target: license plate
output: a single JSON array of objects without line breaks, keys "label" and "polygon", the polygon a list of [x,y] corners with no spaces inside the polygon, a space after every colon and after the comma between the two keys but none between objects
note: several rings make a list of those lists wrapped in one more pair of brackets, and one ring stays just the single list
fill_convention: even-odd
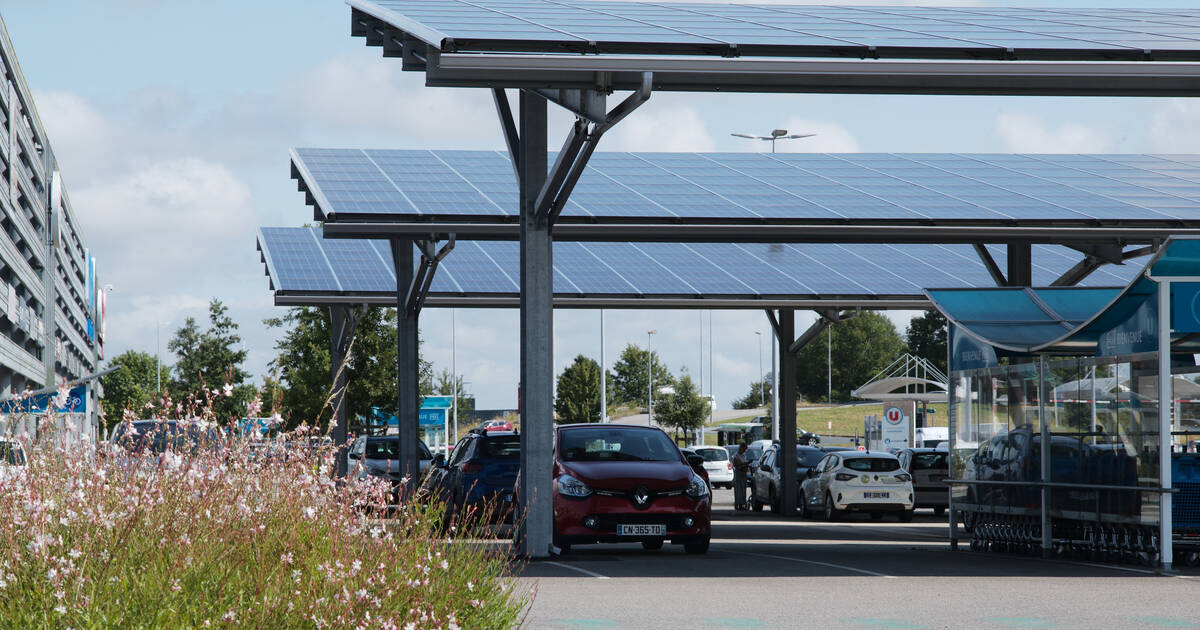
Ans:
[{"label": "license plate", "polygon": [[864,492],[864,498],[871,499],[879,499],[888,498],[890,493],[888,492]]},{"label": "license plate", "polygon": [[618,535],[623,536],[662,536],[667,532],[664,524],[653,524],[649,525],[639,524],[634,525],[630,524],[618,525]]}]

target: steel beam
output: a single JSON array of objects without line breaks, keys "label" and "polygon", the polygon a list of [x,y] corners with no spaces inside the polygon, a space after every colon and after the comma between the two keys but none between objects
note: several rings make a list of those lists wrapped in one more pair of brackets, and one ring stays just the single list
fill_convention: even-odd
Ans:
[{"label": "steel beam", "polygon": [[[1071,245],[1110,243],[1149,244],[1160,242],[1170,236],[1200,236],[1200,225],[1144,225],[1132,224],[1088,225],[1084,223],[1047,225],[1033,224],[1019,226],[903,223],[883,224],[849,220],[835,224],[798,222],[781,223],[691,222],[650,222],[644,219],[619,220],[588,218],[583,223],[578,217],[560,217],[554,225],[555,240],[589,242],[840,243],[875,243],[908,244],[912,243],[973,244],[984,242],[1011,242]],[[519,240],[520,224],[512,219],[498,216],[448,221],[432,217],[413,217],[404,221],[380,222],[378,215],[327,215],[330,220],[323,224],[325,238],[376,238],[445,239],[456,233],[459,240]]]},{"label": "steel beam", "polygon": [[797,460],[796,437],[796,363],[795,352],[790,349],[794,336],[794,310],[781,310],[778,315],[777,338],[779,342],[779,363],[776,367],[779,378],[778,405],[779,431],[782,452],[780,476],[781,484],[779,503],[782,515],[793,515],[797,507],[798,481],[796,477]]},{"label": "steel beam", "polygon": [[953,94],[1069,96],[1200,96],[1200,62],[1097,61],[990,61],[916,60],[907,61],[842,59],[838,60],[735,58],[685,56],[490,54],[434,53],[428,56],[426,85],[441,87],[462,87],[560,89],[595,89],[605,86],[613,90],[636,90],[642,72],[653,72],[655,91],[838,93],[879,94]]},{"label": "steel beam", "polygon": [[514,175],[519,179],[519,134],[505,90],[501,89],[492,89],[493,95],[502,132],[514,171]]},{"label": "steel beam", "polygon": [[[621,297],[617,296],[561,296],[554,297],[554,308],[559,309],[594,309],[601,308],[624,309],[690,310],[704,309],[737,310],[772,308],[786,308],[800,310],[850,309],[885,310],[924,310],[930,308],[930,303],[923,295],[903,296],[814,296],[810,298],[781,296],[775,297],[754,296],[713,298],[694,296]],[[362,304],[395,306],[396,299],[393,293],[312,293],[275,291],[274,302],[275,306],[324,306],[334,304]],[[518,308],[520,304],[519,294],[492,295],[432,294],[425,299],[424,307],[453,308]]]},{"label": "steel beam", "polygon": [[789,345],[788,352],[795,354],[818,338],[829,325],[850,319],[859,315],[861,310],[839,312],[837,309],[826,309],[816,310],[820,316],[802,335]]},{"label": "steel beam", "polygon": [[1007,280],[987,248],[986,245],[979,243],[973,243],[973,247],[982,262],[997,286],[1007,286]]},{"label": "steel beam", "polygon": [[1007,250],[1007,286],[1016,286],[1027,287],[1032,286],[1032,251],[1031,244],[1027,242],[1008,243]]},{"label": "steel beam", "polygon": [[1052,282],[1050,286],[1075,286],[1093,272],[1106,263],[1106,261],[1090,256],[1085,256],[1081,261],[1069,269]]},{"label": "steel beam", "polygon": [[451,234],[446,244],[439,249],[436,246],[435,242],[427,240],[419,241],[415,243],[421,254],[421,263],[408,289],[405,301],[405,309],[412,313],[419,313],[427,297],[439,263],[453,250],[455,243],[455,235]]},{"label": "steel beam", "polygon": [[406,298],[414,277],[414,266],[412,252],[413,244],[412,240],[394,239],[390,242],[396,278],[397,334],[397,406],[400,473],[409,480],[405,492],[416,487],[419,473],[418,436],[419,397],[418,312],[407,309]]},{"label": "steel beam", "polygon": [[332,408],[332,439],[336,449],[335,474],[337,478],[345,477],[347,470],[347,432],[348,428],[346,400],[348,355],[358,322],[366,308],[359,309],[347,304],[334,304],[329,306],[331,330],[331,375],[332,387],[330,399]]},{"label": "steel beam", "polygon": [[553,249],[548,216],[537,212],[537,198],[547,178],[547,101],[539,95],[525,91],[520,95],[520,173],[519,182],[521,215],[520,232],[520,329],[521,485],[518,500],[523,509],[522,520],[514,532],[518,553],[526,557],[536,558],[549,556],[553,540],[553,443]]}]

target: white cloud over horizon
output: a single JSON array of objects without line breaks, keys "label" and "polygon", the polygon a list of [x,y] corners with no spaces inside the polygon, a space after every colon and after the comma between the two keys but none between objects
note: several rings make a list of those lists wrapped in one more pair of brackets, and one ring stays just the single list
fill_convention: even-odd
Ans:
[{"label": "white cloud over horizon", "polygon": [[1103,153],[1109,150],[1112,141],[1103,132],[1083,124],[1072,122],[1063,123],[1053,127],[1038,117],[1022,112],[1003,112],[996,116],[994,126],[996,134],[1002,141],[1005,152],[1018,153]]}]

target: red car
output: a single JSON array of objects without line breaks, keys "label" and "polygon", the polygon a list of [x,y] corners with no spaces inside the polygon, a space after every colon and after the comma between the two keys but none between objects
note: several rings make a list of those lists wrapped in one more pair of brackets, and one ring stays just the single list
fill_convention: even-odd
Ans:
[{"label": "red car", "polygon": [[577,544],[639,542],[648,550],[660,549],[666,541],[683,545],[687,553],[700,554],[707,552],[710,541],[711,494],[706,480],[699,476],[668,435],[660,429],[642,426],[602,424],[576,424],[556,427],[554,475],[554,544],[564,551]]},{"label": "red car", "polygon": [[506,431],[510,432],[514,430],[513,426],[508,422],[504,420],[491,420],[482,425],[486,432],[501,431]]}]

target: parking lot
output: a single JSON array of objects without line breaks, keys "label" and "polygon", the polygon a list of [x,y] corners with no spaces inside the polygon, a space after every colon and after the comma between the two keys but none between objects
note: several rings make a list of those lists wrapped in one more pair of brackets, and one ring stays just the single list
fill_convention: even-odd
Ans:
[{"label": "parking lot", "polygon": [[852,516],[840,523],[778,518],[770,513],[732,512],[732,491],[717,490],[715,496],[712,549],[704,556],[690,556],[670,544],[661,551],[645,551],[637,544],[576,547],[568,555],[529,564],[523,574],[537,589],[526,625],[535,628],[1093,628],[1200,628],[1200,570],[1183,568],[1166,577],[1143,567],[1046,560],[1011,555],[948,550],[946,521],[927,510],[919,511],[911,525]]}]

